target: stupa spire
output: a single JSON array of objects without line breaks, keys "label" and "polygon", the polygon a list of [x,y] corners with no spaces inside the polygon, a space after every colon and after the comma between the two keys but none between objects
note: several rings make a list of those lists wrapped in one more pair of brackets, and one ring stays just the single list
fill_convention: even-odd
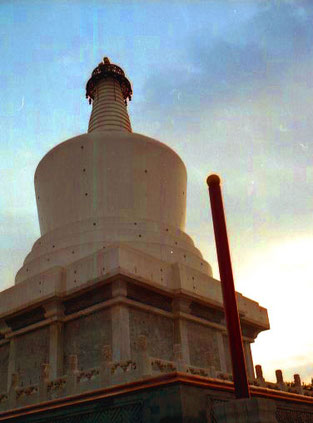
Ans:
[{"label": "stupa spire", "polygon": [[131,85],[124,72],[119,66],[110,63],[110,60],[105,56],[103,61],[95,68],[90,79],[88,81],[86,87],[86,97],[92,105],[92,110],[89,122],[88,132],[99,131],[111,131],[119,130],[132,132],[129,116],[127,110],[127,99],[131,100],[132,90]]}]

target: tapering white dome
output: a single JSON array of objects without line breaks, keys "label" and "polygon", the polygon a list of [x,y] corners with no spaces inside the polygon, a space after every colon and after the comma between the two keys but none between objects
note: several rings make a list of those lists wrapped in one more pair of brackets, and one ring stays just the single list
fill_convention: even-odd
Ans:
[{"label": "tapering white dome", "polygon": [[23,281],[54,266],[66,266],[73,262],[117,243],[122,243],[169,262],[182,262],[211,275],[211,268],[203,259],[201,253],[195,247],[190,237],[185,232],[187,175],[184,164],[178,155],[167,146],[151,138],[132,132],[126,102],[132,93],[131,87],[122,70],[105,59],[95,70],[87,85],[87,95],[93,102],[88,133],[70,139],[56,146],[39,163],[35,175],[35,187],[41,236],[35,243],[23,266],[16,276],[16,284]]}]

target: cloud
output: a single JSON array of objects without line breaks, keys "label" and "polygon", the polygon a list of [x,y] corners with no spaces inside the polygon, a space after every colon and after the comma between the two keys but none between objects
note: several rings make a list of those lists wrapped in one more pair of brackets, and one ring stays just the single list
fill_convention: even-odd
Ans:
[{"label": "cloud", "polygon": [[202,100],[214,107],[222,94],[224,102],[228,100],[227,95],[232,97],[239,92],[254,95],[255,81],[263,85],[265,80],[274,80],[279,81],[282,75],[291,64],[310,55],[313,50],[313,29],[310,23],[313,13],[313,6],[297,6],[282,2],[272,2],[265,5],[261,5],[258,12],[249,20],[237,27],[233,24],[217,37],[212,36],[207,28],[190,39],[186,39],[185,64],[179,63],[176,69],[170,68],[157,69],[146,82],[147,90],[147,102],[162,106],[174,106],[178,104],[177,96],[171,94],[174,90],[181,93],[180,107],[187,100],[193,104]]},{"label": "cloud", "polygon": [[[311,113],[313,106],[313,63],[311,56],[313,49],[313,28],[310,23],[313,16],[313,6],[305,2],[279,2],[260,3],[256,13],[249,19],[237,26],[233,24],[217,37],[204,29],[191,39],[186,40],[185,60],[175,66],[158,68],[146,79],[145,100],[136,106],[135,114],[143,116],[146,120],[142,127],[151,131],[151,135],[170,143],[181,155],[189,170],[189,202],[194,204],[197,183],[203,184],[208,172],[213,170],[221,173],[230,188],[225,185],[228,212],[241,226],[247,222],[242,220],[242,214],[250,214],[253,219],[253,228],[284,224],[292,225],[291,218],[296,221],[304,216],[307,224],[312,212],[312,182],[311,161],[313,147],[310,141],[313,128]],[[137,123],[142,124],[136,116]]]}]

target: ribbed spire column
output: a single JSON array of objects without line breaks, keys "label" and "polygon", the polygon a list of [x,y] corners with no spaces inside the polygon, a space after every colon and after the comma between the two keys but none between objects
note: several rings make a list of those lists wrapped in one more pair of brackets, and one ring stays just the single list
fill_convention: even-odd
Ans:
[{"label": "ribbed spire column", "polygon": [[89,122],[88,132],[99,131],[125,130],[131,132],[132,132],[130,121],[125,102],[122,92],[120,83],[114,78],[109,76],[98,81],[95,87],[95,92],[93,102],[92,110]]}]

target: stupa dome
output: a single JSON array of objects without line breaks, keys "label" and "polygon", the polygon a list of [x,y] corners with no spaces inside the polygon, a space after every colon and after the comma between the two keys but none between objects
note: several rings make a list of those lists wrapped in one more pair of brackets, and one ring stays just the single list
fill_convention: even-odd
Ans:
[{"label": "stupa dome", "polygon": [[88,133],[74,137],[58,145],[48,152],[40,162],[35,172],[35,188],[41,236],[35,243],[23,266],[16,276],[16,283],[24,281],[55,266],[65,266],[114,244],[122,243],[168,262],[181,262],[211,275],[211,267],[205,261],[191,239],[185,232],[187,176],[185,165],[178,155],[166,145],[156,140],[133,132],[127,110],[127,99],[131,99],[132,91],[131,85],[121,68],[110,63],[105,57],[103,61],[94,71],[86,86],[86,96],[92,104]]}]

